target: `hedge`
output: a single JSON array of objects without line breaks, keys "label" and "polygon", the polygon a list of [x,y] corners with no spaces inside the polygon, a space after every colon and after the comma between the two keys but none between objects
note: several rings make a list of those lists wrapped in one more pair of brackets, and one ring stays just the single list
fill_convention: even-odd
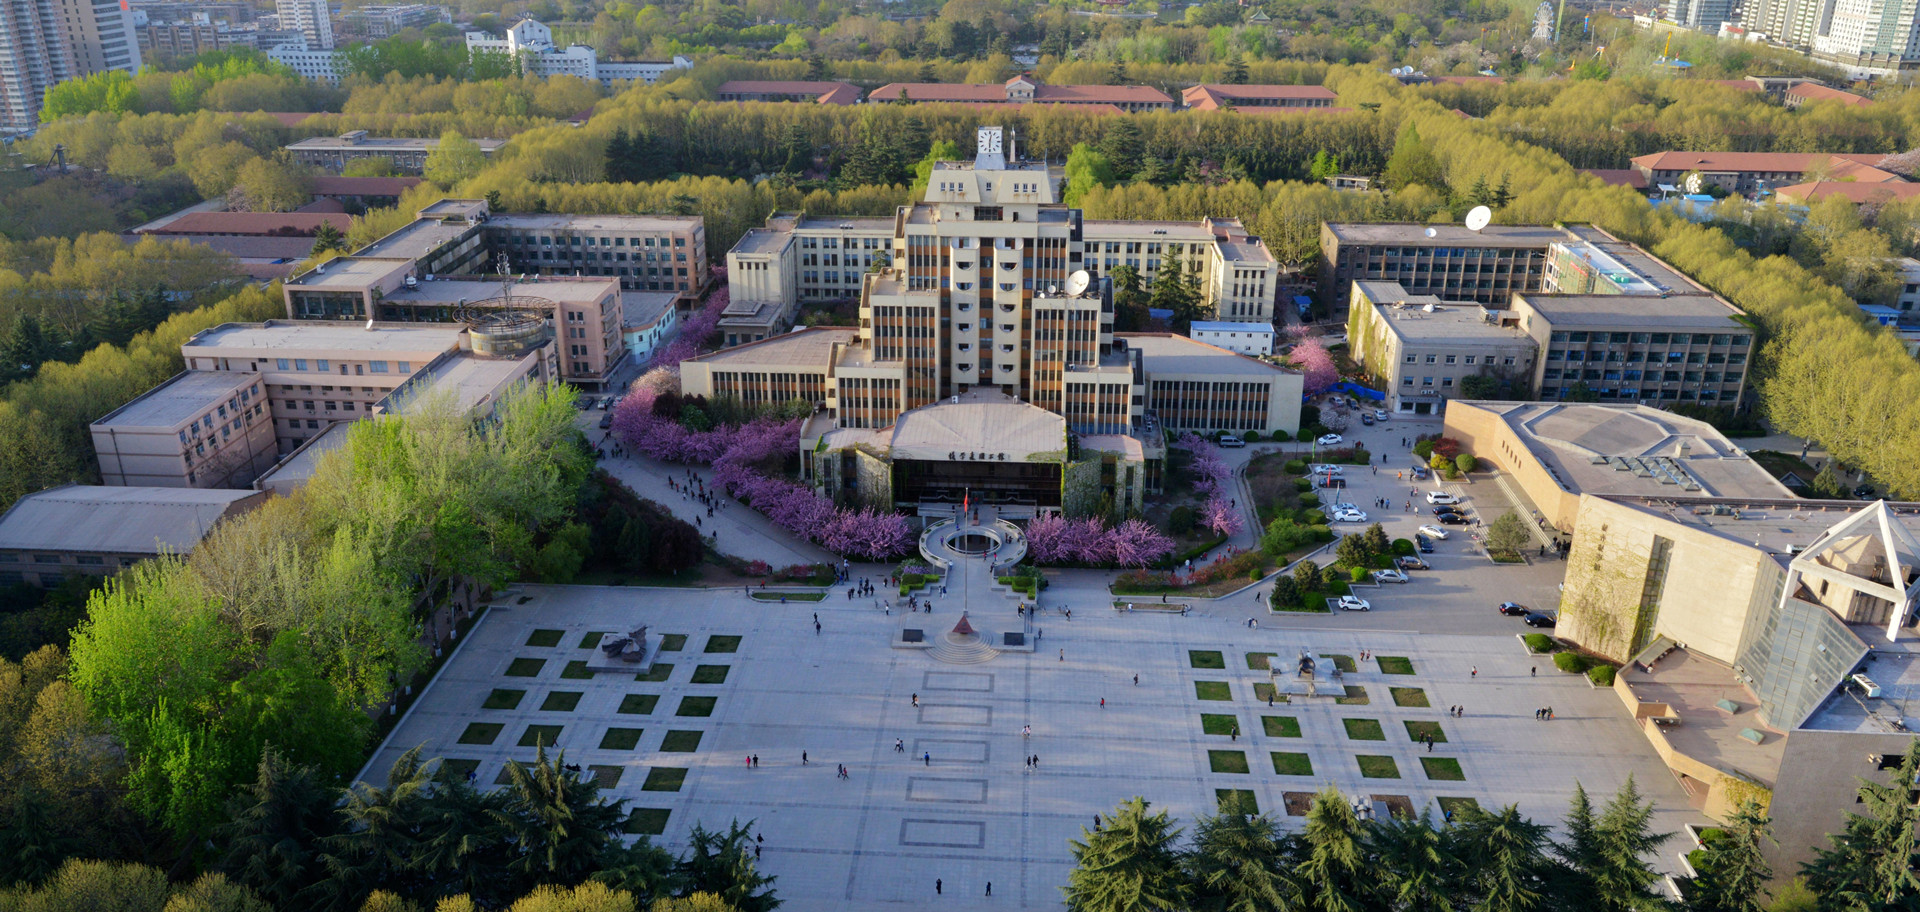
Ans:
[{"label": "hedge", "polygon": [[1561,671],[1571,673],[1581,673],[1587,671],[1592,664],[1586,657],[1574,652],[1562,652],[1554,655],[1554,664]]},{"label": "hedge", "polygon": [[1353,583],[1365,583],[1369,577],[1369,570],[1364,567],[1355,567],[1350,569],[1349,574]]},{"label": "hedge", "polygon": [[1416,545],[1409,539],[1401,538],[1393,540],[1390,547],[1393,554],[1400,556],[1411,556],[1415,554],[1417,550]]},{"label": "hedge", "polygon": [[1321,498],[1318,494],[1310,493],[1303,493],[1298,499],[1303,508],[1314,508],[1320,506],[1322,502]]},{"label": "hedge", "polygon": [[1291,438],[1287,431],[1281,430],[1274,430],[1268,438],[1275,442],[1288,442]]},{"label": "hedge", "polygon": [[1530,651],[1537,654],[1547,653],[1552,651],[1554,645],[1551,637],[1543,634],[1531,633],[1524,635],[1523,639]]},{"label": "hedge", "polygon": [[1286,473],[1294,475],[1304,475],[1306,470],[1306,465],[1304,461],[1299,459],[1293,459],[1284,463],[1283,469]]},{"label": "hedge", "polygon": [[1587,675],[1590,681],[1595,685],[1603,687],[1609,687],[1613,685],[1617,670],[1611,665],[1597,665],[1587,670]]}]

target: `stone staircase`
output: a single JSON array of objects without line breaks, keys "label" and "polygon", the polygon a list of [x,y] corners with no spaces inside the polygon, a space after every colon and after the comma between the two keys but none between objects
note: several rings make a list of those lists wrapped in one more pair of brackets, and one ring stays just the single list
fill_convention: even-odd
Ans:
[{"label": "stone staircase", "polygon": [[959,635],[952,632],[944,633],[927,653],[935,659],[948,664],[963,665],[981,664],[997,658],[999,651],[988,645],[976,634]]}]

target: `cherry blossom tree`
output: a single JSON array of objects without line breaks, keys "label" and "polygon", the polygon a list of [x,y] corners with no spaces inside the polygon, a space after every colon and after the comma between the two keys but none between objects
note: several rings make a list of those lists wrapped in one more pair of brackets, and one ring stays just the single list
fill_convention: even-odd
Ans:
[{"label": "cherry blossom tree", "polygon": [[1036,564],[1051,564],[1070,559],[1062,544],[1068,521],[1056,513],[1049,513],[1032,519],[1026,527],[1028,554]]},{"label": "cherry blossom tree", "polygon": [[1112,561],[1124,567],[1143,567],[1170,553],[1173,549],[1173,541],[1143,520],[1133,519],[1123,522],[1107,535]]},{"label": "cherry blossom tree", "polygon": [[1243,515],[1226,497],[1216,492],[1206,503],[1202,512],[1202,522],[1218,535],[1231,536],[1241,531],[1245,527]]},{"label": "cherry blossom tree", "polygon": [[1331,354],[1317,339],[1303,339],[1295,345],[1288,357],[1292,364],[1303,373],[1303,389],[1309,396],[1326,390],[1339,379],[1338,370]]}]

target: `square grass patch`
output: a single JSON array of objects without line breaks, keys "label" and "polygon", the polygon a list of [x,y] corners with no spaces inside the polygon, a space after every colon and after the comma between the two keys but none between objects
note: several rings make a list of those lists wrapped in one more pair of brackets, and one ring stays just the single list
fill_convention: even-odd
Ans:
[{"label": "square grass patch", "polygon": [[611,789],[616,787],[624,771],[624,767],[613,765],[590,765],[585,768],[591,775],[594,785],[601,789]]},{"label": "square grass patch", "polygon": [[458,743],[473,745],[491,745],[498,737],[504,726],[498,723],[470,723],[458,739]]},{"label": "square grass patch", "polygon": [[547,712],[570,712],[574,711],[583,695],[582,692],[570,692],[557,691],[547,694],[539,710]]},{"label": "square grass patch", "polygon": [[578,646],[581,649],[592,649],[599,646],[605,635],[603,632],[591,632],[584,635]]},{"label": "square grass patch", "polygon": [[723,665],[698,665],[692,675],[690,683],[697,684],[723,684],[726,680],[731,666]]},{"label": "square grass patch", "polygon": [[659,695],[651,694],[628,694],[623,697],[617,712],[621,714],[651,714],[655,708],[659,699]]},{"label": "square grass patch", "polygon": [[657,767],[650,769],[641,789],[643,791],[655,791],[678,792],[682,787],[688,771],[684,768]]},{"label": "square grass patch", "polygon": [[1290,695],[1277,692],[1274,685],[1267,683],[1255,683],[1253,687],[1256,700],[1272,703],[1290,703]]},{"label": "square grass patch", "polygon": [[1270,660],[1278,655],[1277,653],[1263,652],[1248,652],[1245,657],[1247,666],[1250,670],[1264,671],[1269,669]]},{"label": "square grass patch", "polygon": [[567,663],[560,676],[562,679],[581,680],[593,679],[594,673],[588,669],[587,661],[581,660],[575,660]]},{"label": "square grass patch", "polygon": [[1342,654],[1328,654],[1320,658],[1333,661],[1337,669],[1344,673],[1355,673],[1357,669],[1353,656]]},{"label": "square grass patch", "polygon": [[507,676],[520,677],[536,677],[542,670],[546,660],[535,658],[523,658],[515,658],[509,665],[505,673]]},{"label": "square grass patch", "polygon": [[1404,722],[1410,740],[1418,742],[1428,738],[1437,743],[1446,743],[1447,739],[1440,724],[1432,721],[1409,721]]},{"label": "square grass patch", "polygon": [[1298,718],[1285,716],[1262,716],[1263,732],[1269,737],[1275,737],[1298,738],[1302,737],[1301,727]]},{"label": "square grass patch", "polygon": [[1210,769],[1216,773],[1243,774],[1249,773],[1250,769],[1244,752],[1229,750],[1208,750]]},{"label": "square grass patch", "polygon": [[483,703],[482,709],[493,710],[512,710],[516,708],[524,697],[527,691],[518,689],[493,689]]},{"label": "square grass patch", "polygon": [[528,725],[518,741],[519,747],[554,746],[563,729],[562,725]]},{"label": "square grass patch", "polygon": [[1401,656],[1376,656],[1375,660],[1382,674],[1397,675],[1414,675],[1415,671],[1410,658]]},{"label": "square grass patch", "polygon": [[1394,758],[1389,756],[1369,755],[1357,755],[1356,759],[1363,778],[1386,779],[1399,779],[1401,776]]},{"label": "square grass patch", "polygon": [[1469,797],[1435,797],[1435,801],[1439,806],[1446,817],[1450,819],[1456,819],[1468,814],[1479,812],[1480,807],[1476,799]]},{"label": "square grass patch", "polygon": [[559,645],[565,631],[553,629],[535,629],[527,640],[526,645],[530,647],[553,647]]},{"label": "square grass patch", "polygon": [[1306,776],[1313,776],[1313,767],[1308,754],[1299,752],[1276,752],[1270,754],[1274,772],[1279,775]]},{"label": "square grass patch", "polygon": [[655,662],[646,673],[636,674],[635,681],[657,683],[666,682],[671,674],[675,666],[671,664]]},{"label": "square grass patch", "polygon": [[1386,737],[1382,726],[1379,720],[1347,718],[1342,720],[1347,736],[1351,740],[1374,741],[1385,741]]},{"label": "square grass patch", "polygon": [[670,809],[646,808],[636,808],[631,811],[623,825],[623,831],[628,834],[655,836],[663,834],[670,815]]},{"label": "square grass patch", "polygon": [[689,696],[682,699],[674,715],[684,717],[707,717],[712,715],[717,701],[716,697]]},{"label": "square grass patch", "polygon": [[1201,714],[1203,732],[1208,735],[1229,736],[1238,730],[1237,716],[1228,714]]},{"label": "square grass patch", "polygon": [[1420,761],[1427,779],[1437,781],[1465,781],[1465,776],[1459,761],[1455,758],[1445,757],[1421,757]]},{"label": "square grass patch", "polygon": [[615,727],[607,730],[598,747],[604,750],[632,750],[637,746],[644,729]]},{"label": "square grass patch", "polygon": [[738,650],[742,637],[735,635],[716,635],[708,637],[703,652],[708,654],[725,653],[734,653]]},{"label": "square grass patch", "polygon": [[1234,813],[1256,815],[1260,813],[1256,795],[1252,790],[1238,789],[1215,789],[1218,812],[1222,814]]},{"label": "square grass patch", "polygon": [[702,739],[703,733],[697,730],[671,730],[666,735],[660,749],[663,752],[679,752],[690,753],[696,751]]},{"label": "square grass patch", "polygon": [[662,636],[661,651],[680,651],[684,650],[688,637],[683,634],[667,634]]},{"label": "square grass patch", "polygon": [[1425,708],[1431,705],[1423,689],[1412,687],[1390,687],[1390,692],[1394,705],[1402,707]]},{"label": "square grass patch", "polygon": [[1190,666],[1197,669],[1225,669],[1224,655],[1219,651],[1204,650],[1189,650]]},{"label": "square grass patch", "polygon": [[1231,701],[1230,685],[1226,682],[1219,681],[1195,681],[1194,685],[1197,699],[1208,701]]},{"label": "square grass patch", "polygon": [[1345,696],[1335,697],[1336,705],[1370,705],[1370,699],[1364,687],[1360,685],[1344,685]]}]

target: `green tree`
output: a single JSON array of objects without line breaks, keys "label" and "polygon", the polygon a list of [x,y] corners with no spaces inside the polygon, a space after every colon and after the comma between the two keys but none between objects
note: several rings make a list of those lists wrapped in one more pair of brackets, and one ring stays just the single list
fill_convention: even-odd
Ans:
[{"label": "green tree", "polygon": [[1309,164],[1308,170],[1310,179],[1316,182],[1322,182],[1341,173],[1341,164],[1337,156],[1331,155],[1324,149],[1318,149]]},{"label": "green tree", "polygon": [[346,163],[342,170],[342,176],[351,177],[388,177],[397,175],[397,170],[392,158],[383,156],[371,156],[373,157],[358,158]]},{"label": "green tree", "polygon": [[1492,399],[1499,395],[1501,381],[1496,377],[1485,374],[1476,374],[1461,378],[1458,384],[1461,398],[1473,400]]},{"label": "green tree", "polygon": [[1374,555],[1384,555],[1389,553],[1391,549],[1391,541],[1381,523],[1376,522],[1369,526],[1363,535],[1370,553]]},{"label": "green tree", "polygon": [[1063,199],[1067,206],[1077,206],[1080,200],[1095,187],[1111,186],[1116,180],[1112,162],[1106,155],[1085,143],[1074,144],[1068,155],[1064,168],[1066,183]]},{"label": "green tree", "polygon": [[508,867],[526,883],[572,885],[581,883],[597,870],[603,853],[618,841],[625,799],[609,803],[602,800],[592,779],[574,776],[564,769],[564,751],[549,759],[545,745],[539,745],[532,765],[508,764],[507,806],[499,816],[519,854]]},{"label": "green tree", "polygon": [[219,869],[281,908],[295,908],[295,895],[322,875],[318,842],[334,832],[333,806],[338,794],[321,784],[314,768],[289,764],[274,750],[261,754],[256,781],[230,803],[230,818],[220,831],[225,850]]},{"label": "green tree", "polygon": [[479,173],[486,165],[486,158],[478,144],[454,131],[447,131],[441,135],[437,147],[427,155],[423,165],[423,174],[427,179],[452,188],[470,179]]},{"label": "green tree", "polygon": [[421,852],[422,823],[433,781],[430,769],[420,760],[421,748],[416,747],[405,752],[388,771],[384,788],[357,781],[346,790],[338,809],[339,831],[321,838],[321,861],[327,876],[312,883],[301,895],[308,907],[338,912],[352,912],[375,890],[388,889],[405,894],[415,885],[415,860]]},{"label": "green tree", "polygon": [[1198,288],[1185,276],[1183,265],[1184,254],[1171,252],[1164,256],[1154,279],[1152,293],[1149,303],[1151,308],[1171,310],[1174,332],[1184,334],[1193,320],[1201,316],[1199,311],[1202,301]]},{"label": "green tree", "polygon": [[1401,190],[1417,185],[1423,185],[1436,189],[1444,189],[1446,185],[1443,171],[1437,157],[1421,138],[1417,129],[1410,120],[1401,129],[1392,152],[1387,161],[1383,175],[1390,189]]},{"label": "green tree", "polygon": [[1104,131],[1098,145],[1098,151],[1106,158],[1114,180],[1126,180],[1132,178],[1141,166],[1145,146],[1141,128],[1133,118],[1106,118]]},{"label": "green tree", "polygon": [[1916,849],[1916,824],[1920,822],[1920,812],[1908,798],[1910,785],[1920,773],[1920,738],[1911,741],[1899,764],[1884,783],[1861,779],[1857,793],[1860,812],[1849,813],[1841,832],[1827,836],[1831,845],[1802,867],[1801,873],[1812,892],[1834,908],[1880,910],[1911,908],[1920,897],[1920,878],[1915,875],[1911,861]]},{"label": "green tree", "polygon": [[780,905],[773,888],[774,877],[761,874],[754,864],[751,834],[753,820],[743,824],[731,820],[725,833],[710,831],[696,824],[688,837],[688,849],[679,862],[677,874],[685,894],[714,893],[740,912],[768,912]]},{"label": "green tree", "polygon": [[1269,599],[1270,606],[1276,610],[1292,610],[1298,606],[1301,598],[1300,588],[1293,578],[1286,576],[1278,576],[1273,581],[1273,586]]},{"label": "green tree", "polygon": [[1226,64],[1224,76],[1225,83],[1235,85],[1245,85],[1249,79],[1248,68],[1243,55],[1236,53]]},{"label": "green tree", "polygon": [[651,530],[649,524],[636,515],[628,515],[621,527],[615,549],[615,553],[620,562],[631,569],[640,570],[646,568],[651,552]]},{"label": "green tree", "polygon": [[1454,458],[1454,465],[1458,472],[1462,474],[1467,474],[1473,471],[1477,460],[1471,453],[1459,453]]},{"label": "green tree", "polygon": [[1316,793],[1307,812],[1305,828],[1301,836],[1302,854],[1294,869],[1294,876],[1299,880],[1309,907],[1317,912],[1361,912],[1371,876],[1367,870],[1367,860],[1363,844],[1364,830],[1353,809],[1341,794],[1329,786]]},{"label": "green tree", "polygon": [[1577,381],[1566,388],[1563,398],[1569,402],[1599,402],[1599,396],[1590,386],[1583,381]]},{"label": "green tree", "polygon": [[1692,881],[1686,897],[1688,912],[1764,912],[1765,885],[1772,877],[1772,870],[1763,854],[1764,845],[1771,842],[1770,820],[1758,803],[1749,800],[1742,803],[1721,829],[1722,837],[1705,843],[1694,864],[1698,875]]},{"label": "green tree", "polygon": [[236,173],[235,183],[227,195],[229,208],[240,211],[267,212],[290,212],[307,204],[312,198],[312,175],[310,169],[294,162],[273,158],[256,158],[241,166]]},{"label": "green tree", "polygon": [[1342,537],[1336,547],[1336,558],[1348,568],[1366,568],[1370,563],[1373,553],[1366,540],[1366,535],[1350,534]]},{"label": "green tree", "polygon": [[1299,889],[1290,876],[1284,838],[1272,817],[1250,813],[1247,808],[1223,808],[1219,815],[1203,817],[1197,822],[1193,848],[1182,857],[1184,872],[1193,889],[1192,908],[1201,912],[1250,912],[1291,908],[1298,902]]},{"label": "green tree", "polygon": [[336,227],[330,223],[322,223],[316,231],[314,243],[310,251],[312,255],[317,255],[332,251],[346,252],[346,242],[344,234]]},{"label": "green tree", "polygon": [[1180,857],[1175,847],[1180,831],[1166,812],[1148,813],[1149,803],[1137,796],[1117,806],[1098,827],[1069,842],[1075,862],[1063,891],[1068,909],[1074,912],[1173,912],[1186,908],[1190,889],[1180,869]]},{"label": "green tree", "polygon": [[[1595,887],[1591,908],[1614,912],[1644,912],[1664,907],[1664,902],[1653,890],[1660,878],[1647,861],[1673,834],[1652,833],[1650,823],[1653,811],[1651,803],[1642,801],[1633,779],[1630,775],[1593,824],[1593,834],[1598,852],[1595,867],[1588,872]],[[1913,840],[1909,826],[1908,845]]]},{"label": "green tree", "polygon": [[1321,579],[1320,568],[1313,560],[1302,560],[1295,565],[1293,576],[1294,582],[1302,591],[1314,591],[1320,588]]},{"label": "green tree", "polygon": [[[1494,814],[1476,813],[1467,815],[1464,821],[1456,822],[1456,852],[1467,870],[1466,894],[1476,899],[1472,908],[1486,912],[1530,912],[1548,907],[1548,876],[1553,870],[1544,850],[1548,844],[1546,827],[1521,817],[1516,807],[1510,804]],[[1564,893],[1582,904],[1593,902],[1592,894]]]},{"label": "green tree", "polygon": [[73,860],[63,865],[50,880],[36,888],[0,896],[0,905],[23,912],[68,912],[72,910],[112,910],[116,912],[163,912],[172,896],[165,872],[146,865],[111,861]]},{"label": "green tree", "polygon": [[1530,537],[1524,519],[1515,511],[1510,509],[1487,527],[1486,543],[1489,550],[1496,553],[1514,554],[1525,548]]},{"label": "green tree", "polygon": [[1115,331],[1145,331],[1150,321],[1148,310],[1148,297],[1142,287],[1142,281],[1137,268],[1131,265],[1123,264],[1114,268],[1111,277],[1116,312]]},{"label": "green tree", "polygon": [[1419,817],[1397,816],[1373,822],[1366,832],[1366,848],[1379,873],[1373,893],[1388,908],[1410,912],[1451,912],[1456,906],[1459,891],[1453,881],[1460,865],[1452,855],[1449,835],[1435,828],[1430,811],[1424,811]]}]

